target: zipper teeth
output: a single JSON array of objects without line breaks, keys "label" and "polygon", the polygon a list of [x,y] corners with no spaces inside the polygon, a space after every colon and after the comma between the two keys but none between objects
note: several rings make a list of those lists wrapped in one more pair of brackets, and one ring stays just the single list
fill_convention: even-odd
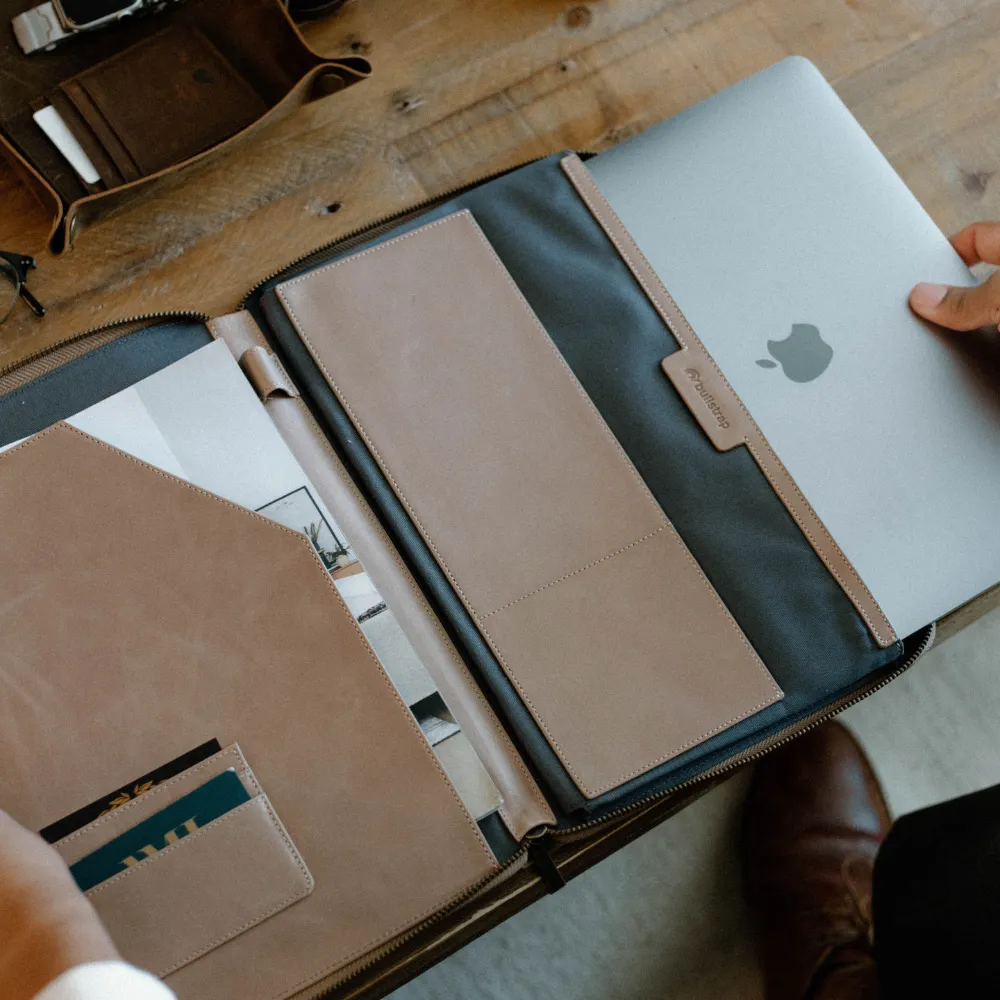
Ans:
[{"label": "zipper teeth", "polygon": [[244,306],[249,299],[266,284],[314,258],[321,258],[336,249],[349,249],[352,244],[363,242],[379,234],[380,230],[394,226],[407,217],[420,213],[461,194],[513,171],[537,162],[545,157],[536,157],[504,169],[492,172],[467,183],[450,189],[348,232],[297,257],[258,281],[244,296]]},{"label": "zipper teeth", "polygon": [[388,945],[370,955],[363,964],[354,969],[349,975],[328,987],[324,986],[320,991],[306,996],[303,1000],[321,1000],[366,971],[378,962],[400,948],[415,936],[444,919],[450,913],[527,855],[529,846],[525,845],[493,872],[478,881],[453,900],[444,908],[436,912],[395,939]]},{"label": "zipper teeth", "polygon": [[699,775],[670,788],[638,800],[601,817],[575,826],[554,831],[553,835],[558,841],[564,835],[569,835],[593,828],[699,784],[734,770],[763,756],[803,734],[816,728],[834,716],[863,701],[893,681],[912,666],[934,642],[937,624],[933,624],[917,648],[905,661],[874,684],[817,712],[796,724],[784,734],[766,739],[739,754]]},{"label": "zipper teeth", "polygon": [[188,318],[206,323],[210,318],[207,314],[200,312],[181,310],[179,311],[162,311],[121,318],[99,326],[92,327],[72,335],[47,346],[12,363],[0,368],[0,376],[8,374],[14,370],[38,360],[66,346],[109,329],[142,321],[171,318]]}]

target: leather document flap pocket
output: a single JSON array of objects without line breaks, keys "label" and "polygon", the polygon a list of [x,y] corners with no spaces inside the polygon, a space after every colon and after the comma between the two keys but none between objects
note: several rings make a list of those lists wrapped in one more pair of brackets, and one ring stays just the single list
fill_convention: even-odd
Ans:
[{"label": "leather document flap pocket", "polygon": [[164,977],[306,897],[313,889],[313,879],[265,795],[259,795],[90,890],[86,894],[109,931],[124,959]]},{"label": "leather document flap pocket", "polygon": [[278,285],[277,294],[291,322],[539,727],[584,796],[593,799],[781,698],[780,691],[556,348],[467,209]]},{"label": "leather document flap pocket", "polygon": [[253,801],[205,819],[185,837],[169,819],[180,840],[172,847],[160,830],[152,857],[94,884],[93,900],[127,958],[165,973],[178,997],[266,1000],[303,990],[426,919],[496,871],[495,857],[341,596],[310,538],[138,460],[66,424],[58,424],[0,454],[0,522],[19,527],[0,536],[0,803],[21,824],[40,831],[96,804],[215,740],[224,748],[59,840],[57,850],[72,866],[228,771],[234,771]]}]

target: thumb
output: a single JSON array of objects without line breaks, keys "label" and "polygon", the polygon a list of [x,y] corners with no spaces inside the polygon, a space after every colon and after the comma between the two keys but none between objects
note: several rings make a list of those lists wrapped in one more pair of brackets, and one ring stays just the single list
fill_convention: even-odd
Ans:
[{"label": "thumb", "polygon": [[960,287],[926,283],[918,284],[910,293],[909,301],[912,308],[918,315],[947,328],[958,331],[969,331],[991,325],[995,330],[1000,322],[1000,272],[996,272],[986,281],[973,287]]}]

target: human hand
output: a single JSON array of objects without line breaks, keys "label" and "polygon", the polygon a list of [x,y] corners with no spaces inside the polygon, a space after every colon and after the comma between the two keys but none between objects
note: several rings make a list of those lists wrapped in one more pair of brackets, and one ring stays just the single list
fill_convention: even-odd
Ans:
[{"label": "human hand", "polygon": [[0,981],[4,1000],[29,1000],[60,975],[79,964],[118,959],[117,951],[95,911],[76,885],[66,865],[52,847],[36,834],[24,829],[0,809]]},{"label": "human hand", "polygon": [[[909,302],[914,311],[924,318],[947,328],[958,331],[969,331],[987,326],[1000,327],[1000,272],[996,272],[986,281],[974,287],[958,287],[927,283],[918,284],[910,293]],[[951,238],[951,243],[967,265],[983,262],[1000,265],[1000,222],[978,222],[965,228]]]}]

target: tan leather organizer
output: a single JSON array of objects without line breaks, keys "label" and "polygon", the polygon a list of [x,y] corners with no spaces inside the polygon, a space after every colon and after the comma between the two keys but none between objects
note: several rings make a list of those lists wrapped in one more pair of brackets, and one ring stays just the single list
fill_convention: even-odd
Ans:
[{"label": "tan leather organizer", "polygon": [[[476,211],[458,204],[399,233],[380,227],[317,255],[270,282],[271,304],[189,324],[225,343],[294,456],[337,521],[497,787],[503,801],[491,830],[471,816],[339,593],[308,538],[152,467],[59,421],[0,454],[0,519],[18,528],[0,536],[0,807],[37,830],[214,737],[222,750],[63,838],[55,847],[70,865],[223,771],[234,770],[250,800],[88,892],[125,956],[164,977],[179,996],[267,1000],[349,994],[368,971],[418,953],[519,886],[530,857],[536,862],[716,776],[900,671],[929,644],[883,652],[851,617],[848,631],[872,659],[841,685],[791,690],[751,641],[536,310]],[[85,336],[0,378],[0,432],[7,398],[21,401],[59,371],[162,329],[138,324]],[[501,672],[490,681],[386,511],[398,503]],[[537,171],[579,210],[579,231],[616,247],[606,261],[665,311],[607,218],[598,229],[558,159]],[[389,490],[378,498],[344,445],[345,434],[373,462]],[[820,566],[817,578],[852,617],[856,611]],[[343,409],[345,423],[336,434],[319,392]],[[518,702],[516,711],[497,693],[502,679]],[[303,354],[292,366],[287,336]]]}]

